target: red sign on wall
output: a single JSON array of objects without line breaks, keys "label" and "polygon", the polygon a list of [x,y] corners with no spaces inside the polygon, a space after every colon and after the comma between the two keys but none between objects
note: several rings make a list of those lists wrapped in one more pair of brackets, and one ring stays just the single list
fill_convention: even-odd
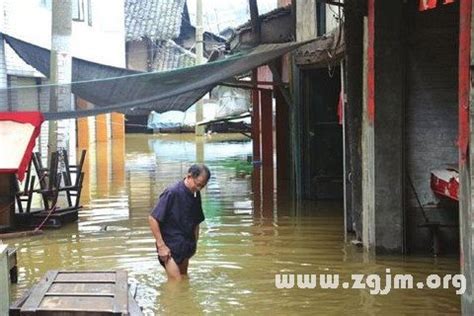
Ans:
[{"label": "red sign on wall", "polygon": [[[423,11],[431,9],[434,9],[437,5],[438,4],[438,0],[419,0],[419,11]],[[445,5],[449,4],[454,3],[455,0],[443,0],[442,4]],[[439,0],[440,3],[442,1],[440,0]]]}]

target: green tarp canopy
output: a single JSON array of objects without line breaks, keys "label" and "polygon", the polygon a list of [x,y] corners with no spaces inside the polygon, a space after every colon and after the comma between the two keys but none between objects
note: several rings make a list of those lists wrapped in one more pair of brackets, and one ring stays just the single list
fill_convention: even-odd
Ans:
[{"label": "green tarp canopy", "polygon": [[[78,109],[70,111],[43,112],[44,117],[48,120],[66,119],[112,112],[120,112],[133,115],[146,114],[153,110],[160,113],[172,110],[184,111],[222,81],[237,75],[245,73],[291,51],[308,42],[291,42],[275,44],[263,44],[216,61],[196,66],[161,72],[141,72],[104,65],[73,57],[72,66],[72,83],[68,85],[72,92],[77,96],[91,103],[92,107],[88,109]],[[24,61],[48,77],[50,72],[50,50],[4,35],[5,40]],[[51,89],[61,87],[45,85],[42,89]],[[3,89],[3,93],[7,93],[8,89]]]}]

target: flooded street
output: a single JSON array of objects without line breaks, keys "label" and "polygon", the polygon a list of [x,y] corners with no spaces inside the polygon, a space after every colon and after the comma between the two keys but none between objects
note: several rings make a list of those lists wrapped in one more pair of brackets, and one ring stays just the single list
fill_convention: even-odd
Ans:
[{"label": "flooded street", "polygon": [[[251,168],[247,158],[252,152],[252,143],[243,136],[215,136],[199,146],[194,143],[194,135],[127,135],[125,143],[99,144],[89,150],[85,169],[91,171],[85,181],[79,221],[58,230],[48,230],[41,236],[9,240],[9,244],[18,248],[19,284],[12,287],[12,294],[15,299],[51,269],[84,270],[105,270],[124,269],[138,286],[136,298],[146,315],[163,314],[169,315],[202,314],[297,314],[409,314],[460,314],[460,297],[455,294],[453,289],[393,290],[387,295],[370,295],[368,289],[276,289],[275,273],[305,274],[339,273],[343,280],[350,281],[350,273],[379,273],[383,278],[388,267],[392,273],[412,273],[415,280],[422,280],[432,273],[443,275],[459,273],[458,258],[450,258],[378,256],[374,259],[369,258],[358,248],[344,243],[342,203],[334,202],[307,203],[297,208],[293,206],[279,207],[271,217],[253,213],[252,205],[252,180],[248,173]],[[197,254],[190,261],[190,279],[179,284],[167,284],[165,272],[157,260],[154,242],[148,226],[147,217],[159,194],[166,186],[180,179],[195,160],[203,160],[210,168],[213,174],[208,186],[203,192],[203,208],[207,220],[202,224]]]}]

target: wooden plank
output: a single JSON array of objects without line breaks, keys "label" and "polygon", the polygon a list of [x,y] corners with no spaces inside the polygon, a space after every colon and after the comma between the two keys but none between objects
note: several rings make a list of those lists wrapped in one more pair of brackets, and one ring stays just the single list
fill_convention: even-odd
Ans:
[{"label": "wooden plank", "polygon": [[[110,297],[83,297],[71,296],[67,297],[61,296],[55,297],[44,297],[40,305],[36,310],[45,314],[48,312],[52,313],[57,313],[61,311],[76,312],[103,312],[114,313],[114,298]],[[74,313],[68,313],[68,315],[74,315]],[[23,308],[22,311],[23,314]]]},{"label": "wooden plank", "polygon": [[126,271],[120,270],[116,272],[115,296],[114,305],[114,312],[119,313],[126,313],[128,309],[128,276]]},{"label": "wooden plank", "polygon": [[10,306],[9,316],[19,316],[21,308],[28,298],[29,296],[33,291],[35,287],[33,285],[33,287],[23,293],[21,297],[12,304]]},{"label": "wooden plank", "polygon": [[75,293],[78,295],[83,295],[80,293],[91,293],[95,295],[104,294],[113,295],[114,291],[114,283],[58,283],[55,281],[50,288],[47,295],[55,295],[52,293]]},{"label": "wooden plank", "polygon": [[115,294],[111,292],[109,293],[100,293],[80,292],[75,291],[73,292],[49,292],[45,294],[45,298],[48,297],[62,297],[60,296],[68,297],[72,296],[77,297],[107,297],[114,298]]},{"label": "wooden plank", "polygon": [[129,305],[128,311],[130,316],[141,316],[143,315],[142,311],[137,303],[130,293],[128,297]]},{"label": "wooden plank", "polygon": [[55,271],[48,271],[26,300],[20,310],[20,315],[35,315],[38,313],[52,315],[66,313],[69,315],[90,315],[87,313],[95,313],[99,315],[112,313],[125,315],[128,314],[128,277],[126,271],[89,271],[85,272],[73,271]]},{"label": "wooden plank", "polygon": [[57,275],[59,271],[57,270],[49,270],[46,274],[35,287],[34,291],[28,298],[24,304],[21,309],[21,313],[26,315],[35,313],[42,301],[45,293],[47,292]]},{"label": "wooden plank", "polygon": [[112,283],[116,283],[116,274],[113,272],[107,271],[109,272],[91,271],[83,272],[61,271],[59,275],[56,278],[55,283],[67,282],[71,283],[75,282],[80,283],[85,283],[89,282],[96,283],[105,283],[103,282]]}]

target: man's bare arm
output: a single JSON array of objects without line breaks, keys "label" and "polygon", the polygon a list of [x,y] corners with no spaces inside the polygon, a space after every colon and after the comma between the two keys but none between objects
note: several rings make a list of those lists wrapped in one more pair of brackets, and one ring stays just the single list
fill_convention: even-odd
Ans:
[{"label": "man's bare arm", "polygon": [[197,225],[195,228],[194,232],[195,234],[195,238],[196,242],[198,241],[199,237],[200,229],[200,225]]},{"label": "man's bare arm", "polygon": [[150,228],[155,239],[159,254],[160,257],[169,257],[171,254],[170,250],[166,245],[162,237],[158,221],[153,217],[150,214],[148,218]]}]

